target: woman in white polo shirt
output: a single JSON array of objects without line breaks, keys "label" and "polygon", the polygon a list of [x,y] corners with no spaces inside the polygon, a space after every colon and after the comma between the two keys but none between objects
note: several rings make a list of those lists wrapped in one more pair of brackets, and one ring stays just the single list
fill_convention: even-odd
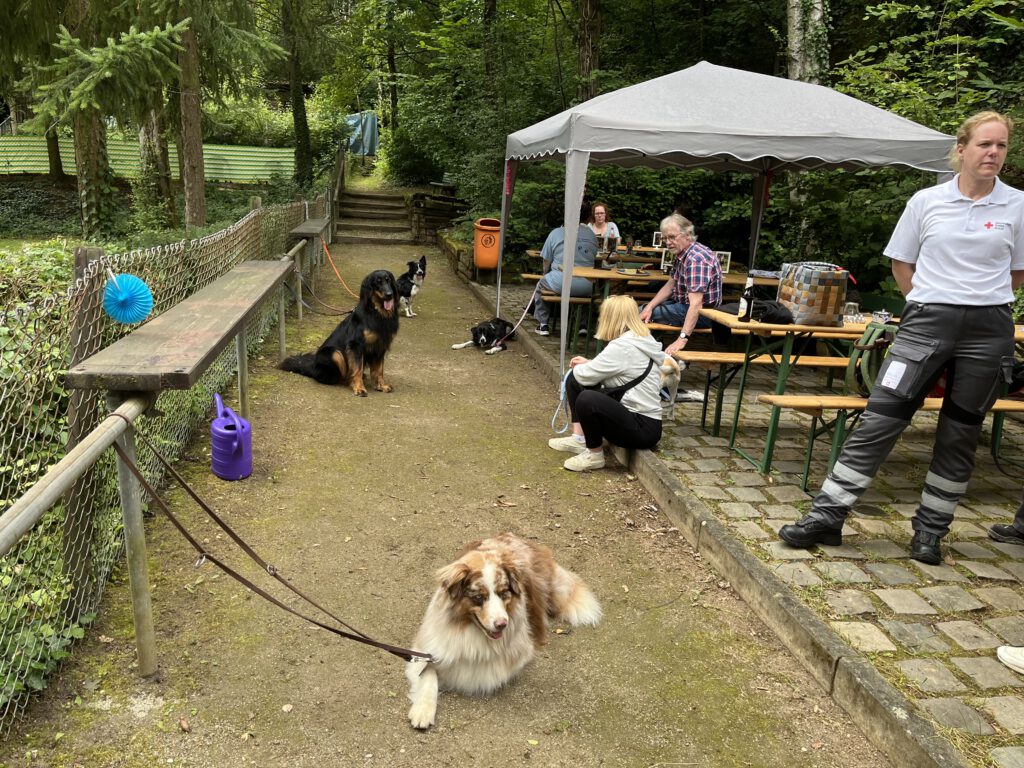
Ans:
[{"label": "woman in white polo shirt", "polygon": [[912,520],[911,558],[930,564],[941,563],[940,539],[948,532],[956,505],[968,486],[983,418],[1008,381],[1013,358],[1013,325],[1010,309],[1014,289],[1024,283],[1024,194],[997,179],[1006,157],[1012,121],[997,112],[975,114],[961,125],[949,160],[958,174],[949,182],[917,192],[909,201],[884,252],[892,261],[892,273],[907,300],[896,339],[877,377],[864,414],[804,518],[779,530],[781,539],[792,546],[809,547],[818,544],[840,544],[842,525],[851,507],[869,487],[880,466],[941,374],[946,373],[946,390],[936,430],[933,453],[918,508]]}]

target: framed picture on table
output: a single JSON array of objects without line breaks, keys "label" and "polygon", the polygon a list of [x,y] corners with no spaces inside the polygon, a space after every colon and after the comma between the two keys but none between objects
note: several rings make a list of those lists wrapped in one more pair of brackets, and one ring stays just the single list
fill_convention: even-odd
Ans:
[{"label": "framed picture on table", "polygon": [[662,247],[662,234],[660,230],[654,232],[652,238],[652,247],[657,248]]},{"label": "framed picture on table", "polygon": [[722,273],[726,274],[729,272],[731,260],[731,252],[725,251],[714,251],[715,256],[718,258]]},{"label": "framed picture on table", "polygon": [[667,273],[670,271],[675,259],[675,254],[666,248],[662,248],[660,254],[661,262],[660,267],[663,272]]}]

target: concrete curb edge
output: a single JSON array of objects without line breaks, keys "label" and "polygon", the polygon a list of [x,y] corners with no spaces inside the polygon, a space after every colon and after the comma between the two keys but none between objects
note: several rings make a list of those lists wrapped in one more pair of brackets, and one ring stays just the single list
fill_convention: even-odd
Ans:
[{"label": "concrete curb edge", "polygon": [[[697,497],[683,487],[657,455],[649,451],[629,451],[615,447],[616,459],[634,473],[697,552],[723,577],[840,706],[844,708],[871,743],[897,765],[925,768],[969,768],[958,753],[930,722],[919,716],[905,697],[802,602],[770,568],[747,550]],[[538,342],[520,329],[516,338],[543,373],[556,383],[562,378],[556,363]],[[494,302],[475,283],[467,282],[470,292],[493,313]]]}]

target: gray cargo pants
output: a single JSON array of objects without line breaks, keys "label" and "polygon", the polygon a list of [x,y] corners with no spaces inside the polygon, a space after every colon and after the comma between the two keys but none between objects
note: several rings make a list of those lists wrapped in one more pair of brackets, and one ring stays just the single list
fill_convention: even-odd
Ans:
[{"label": "gray cargo pants", "polygon": [[912,521],[913,529],[942,537],[948,532],[956,506],[966,490],[972,472],[983,418],[1009,381],[1013,358],[1013,324],[1008,306],[962,307],[952,305],[908,303],[901,318],[900,329],[880,370],[862,418],[845,443],[840,456],[814,500],[808,518],[817,519],[833,527],[841,527],[851,507],[869,487],[879,469],[940,375],[946,372],[946,390],[936,430],[933,453],[917,512]]}]

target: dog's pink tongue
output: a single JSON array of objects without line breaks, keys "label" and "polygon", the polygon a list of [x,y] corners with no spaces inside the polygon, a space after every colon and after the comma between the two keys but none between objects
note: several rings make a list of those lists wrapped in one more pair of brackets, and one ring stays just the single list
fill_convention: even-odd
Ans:
[{"label": "dog's pink tongue", "polygon": [[386,311],[392,311],[394,306],[394,299],[389,299],[384,302],[384,307]]}]

